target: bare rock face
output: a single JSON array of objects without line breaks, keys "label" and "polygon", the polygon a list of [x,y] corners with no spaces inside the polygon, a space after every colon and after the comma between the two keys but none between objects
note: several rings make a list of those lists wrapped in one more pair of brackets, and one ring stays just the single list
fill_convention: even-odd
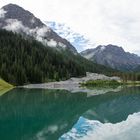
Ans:
[{"label": "bare rock face", "polygon": [[130,52],[125,52],[123,48],[121,47],[120,47],[113,45],[109,45],[105,46],[98,46],[97,48],[93,49],[89,49],[82,52],[81,53],[82,56],[99,64],[100,64],[111,67],[112,68],[119,70],[126,71],[132,71],[137,67],[138,67],[139,64],[140,66],[140,57],[135,54],[129,53]]},{"label": "bare rock face", "polygon": [[0,9],[0,28],[4,29],[25,35],[32,37],[41,42],[45,45],[56,48],[60,50],[63,49],[67,49],[72,52],[72,53],[77,54],[77,51],[72,44],[65,39],[62,38],[50,28],[44,24],[41,20],[36,17],[30,12],[17,5],[13,4],[8,4]]}]

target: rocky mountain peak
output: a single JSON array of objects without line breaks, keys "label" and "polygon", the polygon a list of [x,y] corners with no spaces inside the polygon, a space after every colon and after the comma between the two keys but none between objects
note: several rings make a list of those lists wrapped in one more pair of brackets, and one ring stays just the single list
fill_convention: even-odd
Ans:
[{"label": "rocky mountain peak", "polygon": [[125,71],[130,71],[134,69],[138,66],[140,65],[140,57],[137,56],[137,55],[127,52],[125,52],[123,48],[118,46],[109,44],[110,45],[104,46],[106,45],[101,45],[93,49],[89,49],[82,52],[81,53],[82,56],[99,64],[100,64],[111,67],[112,68]]},{"label": "rocky mountain peak", "polygon": [[115,51],[120,52],[124,52],[124,49],[121,47],[114,45],[111,44],[107,45],[100,45],[96,48],[102,51],[114,51],[117,52]]},{"label": "rocky mountain peak", "polygon": [[77,51],[72,44],[65,39],[61,37],[55,32],[41,21],[41,20],[36,17],[30,12],[15,4],[9,4],[1,8],[0,13],[0,28],[5,29],[9,31],[11,31],[22,34],[23,35],[34,37],[37,40],[41,42],[45,45],[52,47],[54,47],[60,50],[63,49],[67,49],[71,51],[72,53],[77,54]]},{"label": "rocky mountain peak", "polygon": [[1,8],[5,11],[6,11],[5,15],[5,19],[16,19],[22,22],[23,25],[30,28],[42,27],[45,25],[39,20],[41,19],[36,18],[32,13],[26,10],[25,10],[21,7],[15,4],[9,4]]}]

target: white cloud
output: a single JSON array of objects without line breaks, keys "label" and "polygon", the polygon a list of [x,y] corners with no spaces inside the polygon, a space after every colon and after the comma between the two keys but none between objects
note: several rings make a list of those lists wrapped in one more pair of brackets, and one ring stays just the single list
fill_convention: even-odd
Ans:
[{"label": "white cloud", "polygon": [[[136,52],[140,52],[140,41],[139,43],[140,35],[140,31],[139,33],[140,27],[140,7],[139,9],[140,1],[138,0],[83,0],[42,0],[34,2],[33,0],[28,1],[28,0],[21,1],[17,0],[4,0],[6,1],[1,1],[0,6],[2,6],[8,3],[14,3],[18,4],[26,9],[27,9],[33,13],[42,20],[45,21],[55,21],[59,23],[64,23],[71,27],[75,32],[82,34],[85,38],[89,38],[92,42],[89,44],[94,44],[93,47],[100,44],[100,45],[115,44],[121,46],[127,51]],[[85,45],[84,49],[87,48]]]},{"label": "white cloud", "polygon": [[47,41],[47,45],[51,47],[56,47],[57,46],[57,42],[55,40],[51,39],[50,41]]},{"label": "white cloud", "polygon": [[59,46],[63,48],[66,48],[66,45],[60,42],[59,41],[58,46]]},{"label": "white cloud", "polygon": [[46,33],[50,31],[50,28],[46,26],[45,26],[41,28],[36,29],[38,30],[37,31],[38,36],[43,37],[47,34]]},{"label": "white cloud", "polygon": [[3,28],[9,31],[18,32],[20,30],[24,30],[24,32],[28,31],[28,29],[23,26],[22,22],[15,19],[9,19],[5,22],[7,22],[7,25],[4,27]]},{"label": "white cloud", "polygon": [[0,18],[4,18],[5,17],[5,13],[7,13],[4,9],[0,9]]},{"label": "white cloud", "polygon": [[[23,32],[27,34],[28,35],[33,35],[31,36],[35,37],[35,39],[41,42],[46,45],[46,44],[51,47],[55,47],[57,46],[57,42],[55,40],[51,39],[49,41],[46,39],[43,38],[47,35],[46,34],[50,31],[50,28],[45,26],[41,28],[37,28],[31,29],[27,27],[24,26],[21,21],[19,21],[16,19],[8,19],[6,20],[7,24],[5,27],[2,28],[5,29],[9,31],[17,32],[18,33],[22,31]],[[59,45],[64,46],[63,44],[59,44]]]},{"label": "white cloud", "polygon": [[[51,28],[59,35],[63,38],[67,39],[68,41],[72,43],[72,45],[76,47],[78,50],[80,52],[84,46],[89,46],[89,45],[91,46],[90,42],[91,43],[87,38],[84,38],[84,36],[79,34],[80,33],[77,33],[74,31],[69,27],[65,24],[63,23],[59,23],[48,21],[46,22],[47,26],[49,26]],[[61,45],[59,42],[59,46],[63,46],[63,48],[67,47],[65,45],[61,43]]]}]

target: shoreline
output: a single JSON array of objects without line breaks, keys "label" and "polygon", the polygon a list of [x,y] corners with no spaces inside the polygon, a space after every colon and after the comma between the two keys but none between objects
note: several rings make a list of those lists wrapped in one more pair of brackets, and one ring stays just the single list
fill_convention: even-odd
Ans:
[{"label": "shoreline", "polygon": [[109,80],[109,81],[113,80],[117,80],[117,81],[121,79],[118,77],[112,77],[106,76],[102,74],[92,73],[87,72],[85,77],[79,78],[77,78],[73,77],[65,81],[53,82],[46,83],[36,84],[31,84],[22,86],[18,86],[22,88],[35,89],[54,89],[67,90],[72,92],[77,91],[85,91],[89,89],[86,88],[81,86],[81,83],[88,82],[86,81],[93,80]]}]

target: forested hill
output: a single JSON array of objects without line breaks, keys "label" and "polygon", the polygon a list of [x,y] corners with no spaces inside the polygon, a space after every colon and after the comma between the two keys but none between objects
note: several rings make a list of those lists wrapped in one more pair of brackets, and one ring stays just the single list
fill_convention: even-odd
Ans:
[{"label": "forested hill", "polygon": [[71,77],[81,76],[85,75],[86,71],[92,72],[103,73],[107,74],[113,72],[113,70],[109,68],[99,65],[87,60],[79,55],[75,55],[70,52],[67,51],[69,50],[58,51],[55,49],[48,47],[44,47],[41,43],[34,40],[28,39],[24,39],[21,35],[10,32],[4,30],[0,30],[0,77],[9,82],[15,85],[21,85],[27,83],[37,83],[46,82],[53,79],[54,80],[63,80],[67,79]]}]

